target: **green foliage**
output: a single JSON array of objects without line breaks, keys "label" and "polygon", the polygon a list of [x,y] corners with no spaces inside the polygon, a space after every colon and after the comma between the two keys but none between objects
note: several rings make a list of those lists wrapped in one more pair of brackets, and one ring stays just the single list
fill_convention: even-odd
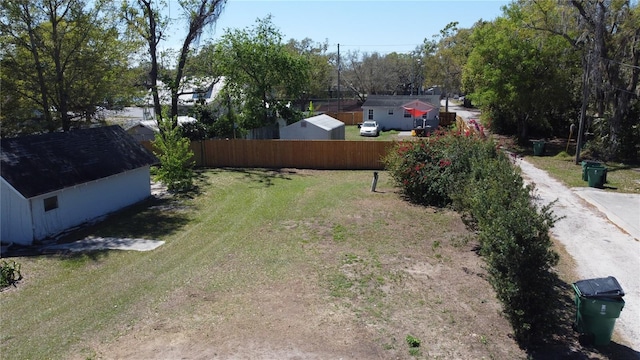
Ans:
[{"label": "green foliage", "polygon": [[258,20],[255,27],[241,30],[228,30],[214,46],[205,50],[213,53],[213,57],[219,65],[220,74],[225,77],[224,89],[235,107],[243,110],[238,117],[238,124],[246,130],[274,124],[279,115],[289,122],[298,114],[288,110],[289,99],[297,99],[303,94],[309,82],[309,71],[310,67],[308,59],[288,48],[282,41],[282,36],[272,23],[270,17]]},{"label": "green foliage", "polygon": [[531,201],[532,186],[524,186],[522,178],[503,153],[499,152],[493,142],[476,136],[452,132],[446,133],[441,132],[425,140],[401,142],[385,157],[387,169],[409,200],[422,204],[436,206],[451,205],[463,213],[468,225],[478,231],[481,248],[480,253],[486,262],[490,281],[514,330],[515,338],[523,345],[528,345],[544,337],[553,323],[554,316],[552,302],[554,298],[553,278],[551,267],[557,264],[558,256],[552,249],[549,231],[555,220],[549,205],[538,209]]},{"label": "green foliage", "polygon": [[97,112],[99,107],[121,105],[132,95],[129,82],[128,57],[134,50],[131,43],[121,39],[118,29],[119,24],[115,20],[113,4],[106,2],[95,2],[71,1],[55,2],[45,6],[39,1],[3,1],[0,7],[0,36],[3,45],[0,78],[2,93],[0,121],[3,135],[13,135],[70,129],[98,119]]},{"label": "green foliage", "polygon": [[400,185],[404,194],[410,201],[420,204],[436,206],[445,206],[452,203],[452,194],[455,190],[460,177],[464,177],[469,171],[471,164],[470,162],[476,154],[495,153],[493,149],[487,149],[488,142],[479,141],[478,135],[469,133],[437,131],[429,137],[416,141],[411,140],[401,142],[396,146],[395,150],[388,153],[384,160],[386,166],[396,183]]},{"label": "green foliage", "polygon": [[20,270],[21,267],[19,263],[13,262],[9,263],[3,260],[0,266],[0,288],[4,288],[11,285],[15,285],[15,283],[22,279],[22,276]]},{"label": "green foliage", "polygon": [[469,98],[485,112],[491,112],[492,128],[495,132],[515,135],[525,140],[532,132],[546,136],[551,135],[554,127],[564,131],[568,118],[568,109],[575,105],[574,78],[578,76],[579,60],[566,49],[568,44],[562,39],[528,29],[523,25],[525,14],[518,6],[512,6],[505,16],[476,27],[471,37],[474,45],[464,69],[463,82]]},{"label": "green foliage", "polygon": [[194,174],[193,170],[194,162],[193,158],[194,154],[190,149],[190,142],[188,138],[182,136],[182,132],[179,126],[174,126],[172,120],[168,119],[162,119],[159,124],[160,132],[156,134],[155,140],[153,144],[156,151],[156,155],[160,161],[160,166],[157,170],[156,175],[159,180],[171,191],[187,191],[193,189],[193,182]]},{"label": "green foliage", "polygon": [[408,335],[407,335],[405,340],[410,348],[415,348],[420,347],[421,343],[421,340],[418,338],[410,334]]},{"label": "green foliage", "polygon": [[551,250],[552,243],[549,237],[549,230],[555,220],[550,209],[550,205],[538,209],[531,201],[530,195],[533,190],[531,186],[523,186],[523,181],[519,174],[513,170],[506,159],[498,158],[490,161],[484,161],[473,168],[471,175],[463,186],[463,190],[457,198],[461,205],[475,221],[481,244],[481,254],[485,260],[492,284],[504,307],[504,311],[513,326],[516,339],[522,344],[528,344],[545,336],[553,324],[552,303],[554,297],[553,278],[550,268],[558,263],[558,255]]},{"label": "green foliage", "polygon": [[311,117],[314,116],[315,110],[314,111],[314,106],[312,101],[310,101],[309,104],[308,108],[307,117]]}]

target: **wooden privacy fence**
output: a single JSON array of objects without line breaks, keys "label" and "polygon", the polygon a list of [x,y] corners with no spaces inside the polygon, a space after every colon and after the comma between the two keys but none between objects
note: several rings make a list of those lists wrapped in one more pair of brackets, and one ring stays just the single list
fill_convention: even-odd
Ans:
[{"label": "wooden privacy fence", "polygon": [[343,122],[346,125],[357,125],[363,122],[363,114],[360,110],[360,112],[326,112],[325,114]]},{"label": "wooden privacy fence", "polygon": [[456,122],[456,113],[454,112],[443,112],[442,110],[439,114],[439,125],[445,127],[443,126],[448,126]]},{"label": "wooden privacy fence", "polygon": [[[191,145],[196,165],[200,167],[277,168],[333,169],[374,170],[384,169],[382,159],[393,144],[393,141],[354,141],[332,140],[253,140],[232,139],[228,140],[215,140],[193,141]],[[152,149],[152,145],[149,141],[141,143],[148,149]]]}]

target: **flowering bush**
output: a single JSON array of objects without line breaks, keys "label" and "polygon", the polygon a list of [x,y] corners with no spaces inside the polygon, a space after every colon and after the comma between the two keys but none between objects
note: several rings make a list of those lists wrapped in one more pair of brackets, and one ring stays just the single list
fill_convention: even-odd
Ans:
[{"label": "flowering bush", "polygon": [[[521,176],[494,142],[486,139],[483,135],[466,132],[438,132],[431,137],[418,141],[399,142],[385,158],[385,164],[392,177],[410,201],[422,204],[436,206],[452,205],[465,215],[468,224],[478,231],[481,253],[487,266],[490,281],[503,305],[503,309],[513,328],[516,340],[523,346],[529,345],[549,334],[554,320],[554,295],[552,267],[557,264],[558,256],[551,248],[549,233],[555,219],[548,206],[538,209],[531,201],[532,186],[524,186]],[[478,129],[482,130],[479,124],[474,124]]]},{"label": "flowering bush", "polygon": [[[461,181],[470,170],[470,161],[474,154],[485,155],[488,142],[482,140],[479,135],[467,132],[455,132],[438,130],[429,137],[399,142],[391,152],[385,157],[385,164],[391,175],[404,194],[410,201],[425,205],[444,206],[452,203],[452,194]],[[496,149],[492,149],[494,156]]]}]

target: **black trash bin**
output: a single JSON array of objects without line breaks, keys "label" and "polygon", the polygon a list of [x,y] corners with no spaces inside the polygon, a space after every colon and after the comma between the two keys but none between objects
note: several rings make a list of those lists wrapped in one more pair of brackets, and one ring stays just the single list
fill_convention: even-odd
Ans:
[{"label": "black trash bin", "polygon": [[623,298],[624,292],[620,285],[615,277],[610,276],[605,278],[597,278],[578,281],[572,284],[575,292],[576,314],[576,318],[575,322],[576,328],[579,332],[593,337],[594,345],[606,345],[610,342],[616,320],[619,316],[625,304]]}]

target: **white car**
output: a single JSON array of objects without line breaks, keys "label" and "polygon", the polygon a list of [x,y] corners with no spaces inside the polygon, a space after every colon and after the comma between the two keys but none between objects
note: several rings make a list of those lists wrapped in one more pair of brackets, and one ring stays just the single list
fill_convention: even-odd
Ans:
[{"label": "white car", "polygon": [[365,121],[360,127],[360,136],[378,136],[380,132],[379,127],[376,121]]}]

